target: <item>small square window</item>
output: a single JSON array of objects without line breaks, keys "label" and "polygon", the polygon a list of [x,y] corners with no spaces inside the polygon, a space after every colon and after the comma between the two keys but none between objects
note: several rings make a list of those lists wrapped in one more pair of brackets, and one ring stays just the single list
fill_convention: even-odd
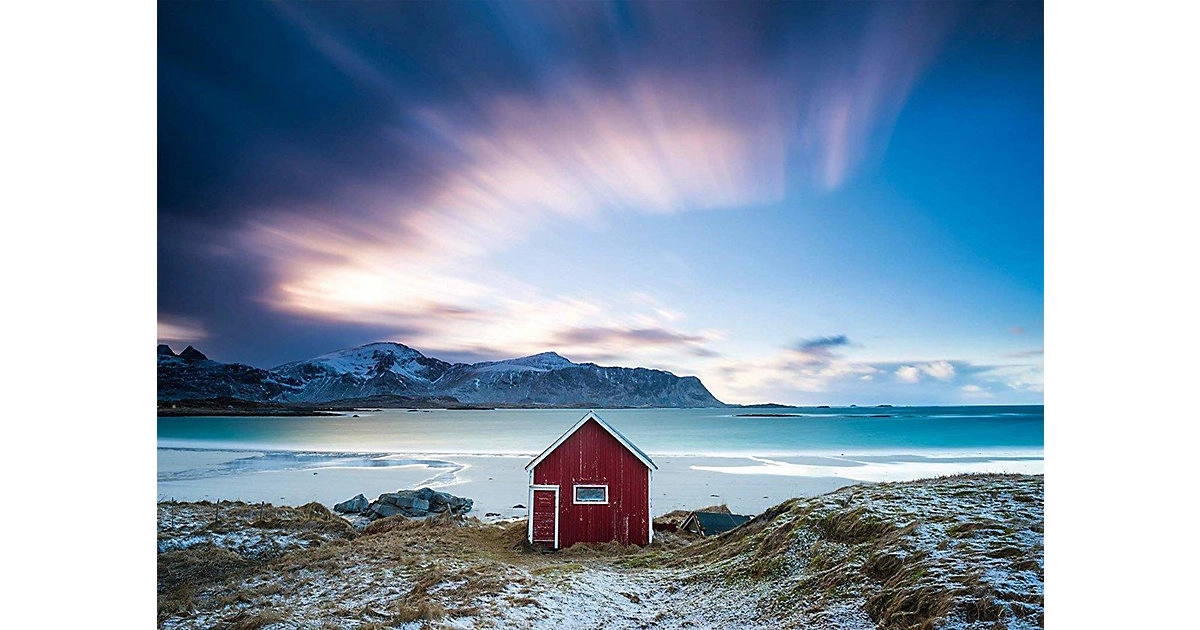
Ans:
[{"label": "small square window", "polygon": [[601,485],[578,485],[574,487],[574,503],[596,503],[605,504],[608,502],[607,491],[607,486]]}]

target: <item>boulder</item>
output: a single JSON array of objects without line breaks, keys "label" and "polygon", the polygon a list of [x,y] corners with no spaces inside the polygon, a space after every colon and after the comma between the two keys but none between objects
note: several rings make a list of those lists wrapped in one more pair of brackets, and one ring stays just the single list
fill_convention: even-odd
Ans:
[{"label": "boulder", "polygon": [[366,511],[371,502],[361,493],[353,498],[343,502],[335,504],[334,511],[345,514],[360,513]]},{"label": "boulder", "polygon": [[370,513],[374,515],[374,518],[382,518],[396,515],[402,513],[400,509],[390,504],[381,502],[375,502],[370,505]]},{"label": "boulder", "polygon": [[387,493],[380,495],[377,501],[381,503],[385,503],[404,510],[419,512],[426,512],[430,510],[430,501],[426,498],[422,497],[419,492],[403,490],[393,493]]},{"label": "boulder", "polygon": [[[452,495],[448,493],[435,491],[429,488],[422,488],[418,490],[400,490],[395,492],[382,494],[374,501],[368,503],[364,496],[360,495],[349,501],[335,505],[335,510],[345,513],[354,513],[354,505],[363,505],[358,511],[371,520],[400,514],[409,517],[420,517],[448,512],[458,515],[471,511],[473,504],[473,500]],[[347,507],[350,511],[342,511],[343,507]]]},{"label": "boulder", "polygon": [[408,508],[412,507],[415,498],[410,491],[400,491],[393,493],[386,493],[382,494],[378,497],[377,502],[387,504],[399,508]]}]

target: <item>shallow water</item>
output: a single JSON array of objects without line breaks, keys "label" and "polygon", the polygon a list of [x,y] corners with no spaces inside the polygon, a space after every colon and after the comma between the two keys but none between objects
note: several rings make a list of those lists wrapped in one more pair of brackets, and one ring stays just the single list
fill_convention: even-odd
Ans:
[{"label": "shallow water", "polygon": [[[979,458],[983,461],[1002,457],[1043,458],[1044,407],[1040,406],[971,406],[961,407],[815,408],[789,409],[639,409],[597,410],[598,414],[650,454],[780,457],[823,455],[885,456],[894,463],[897,456]],[[158,447],[169,448],[231,449],[363,453],[538,454],[588,410],[407,410],[357,411],[360,417],[266,418],[158,418]],[[738,417],[753,413],[790,414],[784,417]]]},{"label": "shallow water", "polygon": [[[848,408],[785,410],[705,409],[599,410],[598,414],[650,454],[659,467],[654,476],[654,513],[724,502],[745,513],[755,513],[794,496],[809,496],[861,481],[895,481],[968,472],[1042,473],[1043,469],[1043,408],[1035,407]],[[336,417],[294,418],[159,418],[158,423],[158,498],[194,500],[237,499],[299,505],[313,500],[331,505],[361,492],[371,498],[383,492],[429,485],[474,498],[480,515],[522,516],[528,480],[524,465],[587,412],[582,410],[413,411],[389,410]],[[746,413],[787,413],[786,417],[737,417]]]}]

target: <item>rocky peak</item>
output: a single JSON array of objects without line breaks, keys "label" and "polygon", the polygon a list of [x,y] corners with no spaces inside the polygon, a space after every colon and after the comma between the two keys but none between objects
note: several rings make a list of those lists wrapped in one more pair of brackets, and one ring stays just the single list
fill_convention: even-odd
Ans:
[{"label": "rocky peak", "polygon": [[503,362],[518,365],[543,368],[544,369],[555,369],[575,365],[569,360],[555,352],[551,351],[510,360]]},{"label": "rocky peak", "polygon": [[157,349],[157,355],[161,357],[166,356],[175,357],[179,356],[166,344],[158,344]]},{"label": "rocky peak", "polygon": [[206,360],[209,358],[201,352],[197,350],[189,344],[183,351],[178,354],[178,356],[186,361],[201,361]]},{"label": "rocky peak", "polygon": [[376,342],[355,348],[345,352],[367,351],[376,356],[381,355],[393,355],[402,358],[412,358],[421,357],[425,356],[418,351],[403,344],[392,342]]}]

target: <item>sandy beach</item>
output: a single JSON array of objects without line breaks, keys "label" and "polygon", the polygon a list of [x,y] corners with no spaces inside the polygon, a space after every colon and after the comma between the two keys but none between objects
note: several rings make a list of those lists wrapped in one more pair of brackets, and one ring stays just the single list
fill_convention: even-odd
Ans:
[{"label": "sandy beach", "polygon": [[[524,468],[533,455],[307,453],[159,448],[157,499],[183,501],[238,500],[296,506],[315,501],[330,506],[360,493],[372,500],[381,493],[428,486],[475,500],[472,515],[488,521],[525,515],[527,499],[528,476]],[[792,497],[810,497],[863,481],[892,481],[968,471],[1042,473],[1042,458],[899,457],[881,458],[788,457],[781,458],[660,455],[654,456],[653,514],[724,503],[735,513],[755,514]]]}]

